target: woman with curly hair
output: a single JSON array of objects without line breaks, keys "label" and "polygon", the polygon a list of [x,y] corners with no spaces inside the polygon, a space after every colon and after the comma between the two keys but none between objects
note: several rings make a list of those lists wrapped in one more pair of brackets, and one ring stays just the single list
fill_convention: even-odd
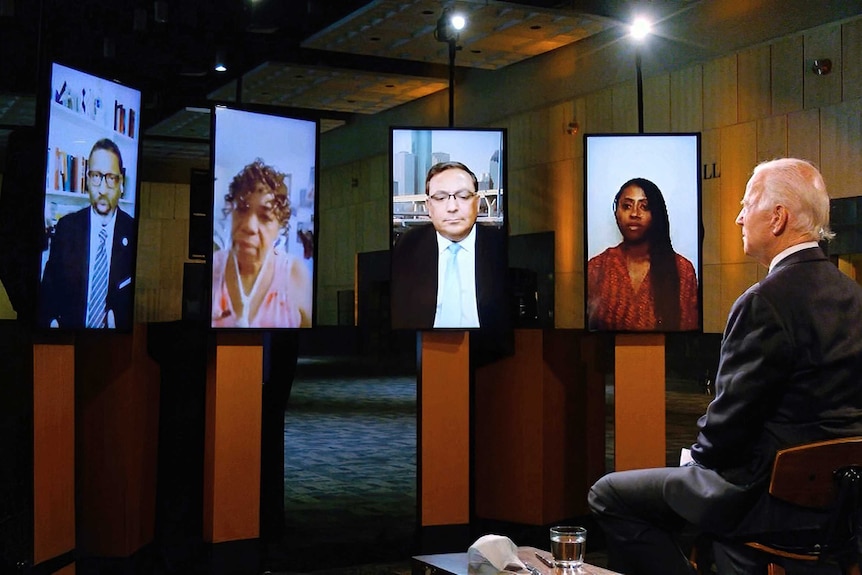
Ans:
[{"label": "woman with curly hair", "polygon": [[213,258],[212,327],[306,327],[311,325],[312,297],[311,276],[307,267],[301,260],[288,253],[277,240],[287,234],[291,210],[285,175],[258,158],[243,168],[232,180],[225,198],[224,216],[230,218],[231,244],[229,249],[216,250]]},{"label": "woman with curly hair", "polygon": [[698,286],[694,268],[690,261],[673,251],[666,203],[657,185],[645,178],[634,178],[623,184],[614,199],[613,206],[616,223],[622,237],[621,243],[590,259],[587,268],[588,327],[592,330],[650,331],[696,330],[699,326]]}]

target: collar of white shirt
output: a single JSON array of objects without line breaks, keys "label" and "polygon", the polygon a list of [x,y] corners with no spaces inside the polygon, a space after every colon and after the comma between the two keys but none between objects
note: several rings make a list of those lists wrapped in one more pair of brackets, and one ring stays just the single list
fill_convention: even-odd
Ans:
[{"label": "collar of white shirt", "polygon": [[808,241],[797,244],[785,249],[774,257],[769,266],[769,271],[771,272],[777,264],[787,257],[802,250],[811,248],[818,247],[818,243],[814,241]]},{"label": "collar of white shirt", "polygon": [[475,247],[476,231],[476,225],[475,222],[467,236],[458,242],[454,242],[444,237],[437,231],[436,235],[438,247],[438,254],[442,254],[446,249],[447,251],[449,245],[453,243],[457,243],[465,250],[474,254]]}]

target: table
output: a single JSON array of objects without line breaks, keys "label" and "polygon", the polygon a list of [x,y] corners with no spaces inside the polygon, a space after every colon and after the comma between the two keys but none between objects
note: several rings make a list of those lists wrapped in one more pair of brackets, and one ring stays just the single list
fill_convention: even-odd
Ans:
[{"label": "table", "polygon": [[[467,552],[451,553],[415,556],[412,559],[412,575],[470,575]],[[536,569],[544,575],[561,575],[565,572],[560,568],[549,568],[536,558],[535,552],[541,553],[546,557],[550,558],[550,552],[527,546],[518,547],[518,555],[521,560]],[[620,575],[619,573],[596,566],[584,563],[578,571],[574,572],[578,575]]]}]

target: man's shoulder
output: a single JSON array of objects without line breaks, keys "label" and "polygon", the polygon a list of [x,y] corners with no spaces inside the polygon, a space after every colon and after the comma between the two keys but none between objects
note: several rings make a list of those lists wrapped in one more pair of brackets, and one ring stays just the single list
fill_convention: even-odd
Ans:
[{"label": "man's shoulder", "polygon": [[507,235],[505,230],[503,227],[491,224],[483,224],[475,223],[477,236],[483,236],[483,238],[494,239],[504,239]]},{"label": "man's shoulder", "polygon": [[416,245],[430,240],[435,238],[435,231],[431,222],[410,228],[400,236],[395,245],[395,249],[416,247]]},{"label": "man's shoulder", "polygon": [[117,210],[117,218],[118,222],[121,222],[125,224],[131,224],[135,221],[132,215],[118,207]]},{"label": "man's shoulder", "polygon": [[59,219],[56,229],[58,233],[68,229],[87,225],[89,214],[88,215],[89,206],[69,213]]},{"label": "man's shoulder", "polygon": [[850,290],[862,294],[862,287],[837,268],[820,249],[812,248],[792,254],[776,266],[764,279],[750,287],[741,297],[752,297],[756,295],[777,302],[788,302],[795,299],[804,304],[810,301],[813,293],[825,293],[837,290],[842,291]]},{"label": "man's shoulder", "polygon": [[87,206],[70,213],[65,216],[65,218],[70,218],[71,221],[84,220],[89,218],[90,211],[90,207]]},{"label": "man's shoulder", "polygon": [[836,266],[830,262],[820,248],[809,248],[791,254],[778,263],[759,284],[763,288],[781,289],[782,286],[799,281],[791,278],[805,276],[820,276],[825,273],[829,274],[834,270],[839,273]]}]

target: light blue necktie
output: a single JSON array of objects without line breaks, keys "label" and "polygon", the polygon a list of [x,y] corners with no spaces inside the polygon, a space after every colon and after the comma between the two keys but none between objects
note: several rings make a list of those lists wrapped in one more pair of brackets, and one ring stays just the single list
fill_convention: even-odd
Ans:
[{"label": "light blue necktie", "polygon": [[106,252],[106,248],[107,230],[103,226],[99,233],[99,241],[92,280],[92,287],[88,305],[87,327],[94,328],[101,328],[104,324],[106,299],[108,284],[108,264]]},{"label": "light blue necktie", "polygon": [[449,253],[445,272],[443,289],[440,321],[438,323],[438,327],[457,327],[461,325],[461,291],[460,280],[457,261],[457,255],[462,248],[460,244],[456,243],[452,243],[446,248]]}]

